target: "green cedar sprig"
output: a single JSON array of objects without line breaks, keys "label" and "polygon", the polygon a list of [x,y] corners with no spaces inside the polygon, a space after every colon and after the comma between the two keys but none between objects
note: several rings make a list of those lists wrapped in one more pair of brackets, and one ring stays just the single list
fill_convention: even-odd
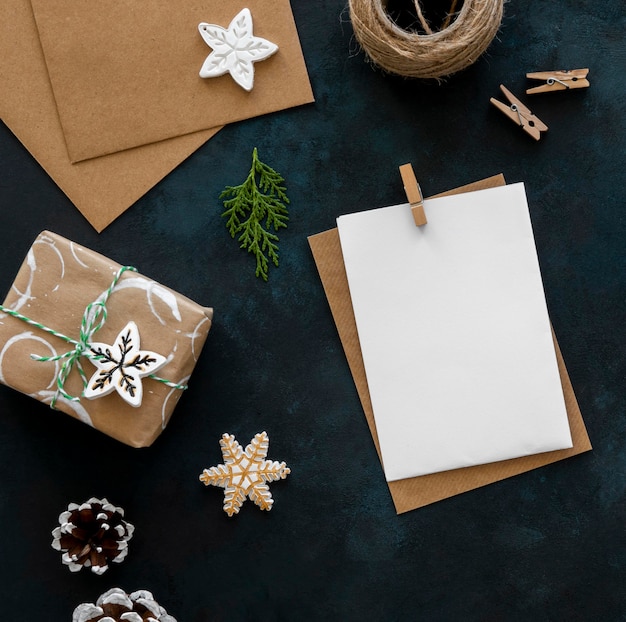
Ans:
[{"label": "green cedar sprig", "polygon": [[227,217],[227,228],[233,238],[237,235],[240,247],[255,255],[256,261],[256,276],[268,280],[269,259],[278,267],[278,236],[270,231],[271,227],[275,231],[287,227],[288,211],[285,205],[289,203],[283,177],[273,169],[260,161],[255,146],[252,156],[252,166],[247,178],[242,185],[234,186],[227,186],[219,196],[226,208],[221,217]]}]

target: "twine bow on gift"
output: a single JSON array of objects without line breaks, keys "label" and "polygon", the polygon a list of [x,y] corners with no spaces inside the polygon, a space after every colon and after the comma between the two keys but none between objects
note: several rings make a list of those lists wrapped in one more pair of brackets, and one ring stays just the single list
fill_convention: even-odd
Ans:
[{"label": "twine bow on gift", "polygon": [[[103,327],[107,318],[107,303],[123,273],[127,271],[137,272],[136,268],[129,266],[123,266],[117,272],[110,286],[94,301],[88,304],[83,314],[78,340],[73,339],[57,331],[0,304],[0,310],[74,346],[65,353],[53,356],[39,356],[31,353],[31,359],[39,362],[64,361],[56,378],[57,389],[50,404],[51,408],[55,408],[56,403],[60,396],[70,401],[80,401],[79,397],[70,395],[64,387],[66,381],[75,365],[86,390],[88,386],[88,380],[81,363],[81,358],[85,357],[95,362],[104,358],[104,353],[94,351],[91,347],[92,339],[95,333]],[[183,390],[187,389],[187,385],[177,384],[152,374],[146,376],[173,388]],[[140,405],[136,403],[131,405]]]}]

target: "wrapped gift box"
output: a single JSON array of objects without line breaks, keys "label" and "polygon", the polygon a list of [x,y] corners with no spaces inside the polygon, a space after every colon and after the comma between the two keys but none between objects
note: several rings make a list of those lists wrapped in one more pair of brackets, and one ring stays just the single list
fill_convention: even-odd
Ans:
[{"label": "wrapped gift box", "polygon": [[[185,386],[195,366],[211,326],[213,311],[132,270],[124,270],[115,286],[111,287],[122,266],[101,255],[45,230],[37,238],[30,249],[3,304],[4,308],[23,317],[0,311],[0,382],[60,410],[133,447],[150,446],[167,424],[183,391],[173,385]],[[51,330],[78,342],[86,311],[91,303],[108,295],[105,312],[95,323],[105,322],[86,342],[113,344],[131,320],[137,325],[140,338],[140,349],[166,356],[167,362],[154,373],[170,385],[148,376],[141,379],[143,394],[140,406],[135,407],[125,401],[116,390],[95,399],[82,398],[84,387],[77,363],[73,365],[61,387],[66,396],[59,392],[58,380],[69,357],[57,360],[38,360],[34,357],[52,358],[72,350],[76,346],[50,332]],[[79,356],[79,361],[87,380],[98,370],[87,356]]]}]

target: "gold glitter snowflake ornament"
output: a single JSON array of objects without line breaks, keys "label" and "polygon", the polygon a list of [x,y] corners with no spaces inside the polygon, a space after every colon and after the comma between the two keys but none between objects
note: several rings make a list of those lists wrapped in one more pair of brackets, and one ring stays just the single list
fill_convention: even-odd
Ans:
[{"label": "gold glitter snowflake ornament", "polygon": [[239,511],[247,497],[263,510],[271,511],[273,500],[267,482],[275,481],[286,478],[290,471],[284,462],[279,462],[266,459],[269,446],[269,438],[265,431],[256,435],[244,450],[233,435],[224,434],[220,442],[224,463],[204,470],[199,478],[206,486],[211,485],[224,488],[224,510],[230,518]]}]

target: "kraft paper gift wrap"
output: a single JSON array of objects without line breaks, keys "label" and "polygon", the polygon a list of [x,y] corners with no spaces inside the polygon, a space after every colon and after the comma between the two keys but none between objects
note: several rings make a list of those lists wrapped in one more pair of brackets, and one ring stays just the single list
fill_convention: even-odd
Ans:
[{"label": "kraft paper gift wrap", "polygon": [[[142,378],[143,396],[140,407],[132,407],[116,391],[95,399],[80,397],[85,387],[75,364],[62,387],[67,394],[81,398],[74,402],[57,393],[57,380],[64,361],[37,361],[30,356],[51,357],[73,350],[73,345],[20,318],[0,311],[0,382],[49,405],[57,396],[54,407],[133,447],[150,446],[166,426],[183,391],[148,377]],[[74,340],[78,340],[85,309],[110,288],[121,266],[107,258],[51,232],[43,231],[30,248],[3,306]],[[141,348],[167,357],[166,365],[155,371],[156,376],[181,386],[188,383],[211,326],[213,311],[136,272],[128,270],[122,274],[106,302],[106,321],[88,341],[113,344],[121,330],[132,320],[138,327]],[[80,362],[88,380],[97,368],[87,357],[81,356]]]}]

